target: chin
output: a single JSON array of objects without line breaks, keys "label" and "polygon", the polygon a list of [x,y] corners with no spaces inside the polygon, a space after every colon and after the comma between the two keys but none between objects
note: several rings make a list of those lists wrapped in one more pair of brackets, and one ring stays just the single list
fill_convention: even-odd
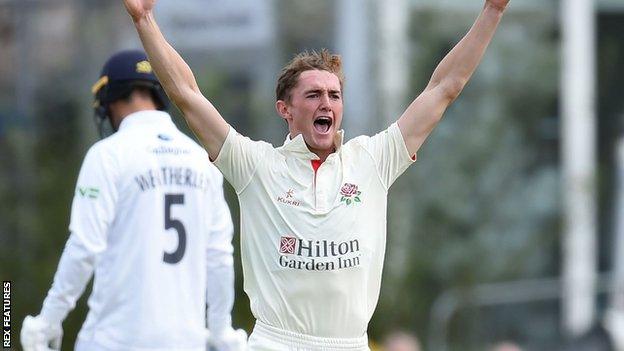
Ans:
[{"label": "chin", "polygon": [[331,142],[327,142],[317,143],[316,148],[317,150],[326,151],[331,151],[334,149],[334,145],[333,141]]},{"label": "chin", "polygon": [[332,132],[324,135],[316,133],[313,133],[310,137],[309,142],[307,142],[308,146],[312,149],[322,151],[333,150],[335,146],[334,145],[334,138],[336,133]]}]

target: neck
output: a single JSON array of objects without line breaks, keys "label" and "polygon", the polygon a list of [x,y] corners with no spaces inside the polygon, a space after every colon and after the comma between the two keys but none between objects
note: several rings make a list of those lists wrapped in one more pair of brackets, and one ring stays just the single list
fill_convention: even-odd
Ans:
[{"label": "neck", "polygon": [[129,104],[125,106],[124,107],[119,113],[120,117],[121,115],[120,120],[126,117],[131,114],[142,111],[151,110],[156,110],[156,108],[153,104],[149,103],[144,104],[140,103],[132,103],[134,104]]},{"label": "neck", "polygon": [[133,99],[129,102],[122,102],[111,104],[111,113],[112,121],[116,129],[118,128],[122,120],[129,115],[140,111],[151,110],[156,110],[156,106],[151,100],[141,99]]},{"label": "neck", "polygon": [[334,153],[335,152],[335,148],[334,148],[327,150],[320,150],[311,148],[308,144],[308,148],[311,149],[309,150],[318,156],[320,158],[321,162],[324,162],[330,154]]}]

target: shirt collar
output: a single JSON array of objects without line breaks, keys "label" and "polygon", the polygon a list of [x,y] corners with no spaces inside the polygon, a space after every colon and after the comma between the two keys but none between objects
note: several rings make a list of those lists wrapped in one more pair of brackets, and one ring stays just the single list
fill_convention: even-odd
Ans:
[{"label": "shirt collar", "polygon": [[170,116],[167,112],[156,110],[145,110],[132,113],[123,118],[119,126],[119,130],[136,125],[146,125],[157,124],[161,123],[166,122],[173,124],[173,122]]},{"label": "shirt collar", "polygon": [[[296,137],[291,139],[290,134],[288,134],[281,149],[308,157],[305,158],[314,159],[320,159],[317,155],[310,151],[306,144],[302,134],[298,134]],[[335,152],[339,151],[343,143],[344,136],[344,132],[341,128],[335,135],[334,140]]]}]

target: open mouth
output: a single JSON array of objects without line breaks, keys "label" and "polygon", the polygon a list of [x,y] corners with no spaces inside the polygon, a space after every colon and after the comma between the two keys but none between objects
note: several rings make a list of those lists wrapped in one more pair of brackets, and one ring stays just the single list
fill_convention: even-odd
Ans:
[{"label": "open mouth", "polygon": [[332,124],[332,120],[330,117],[324,116],[319,116],[321,117],[317,117],[314,121],[314,127],[316,131],[322,134],[324,134],[328,132]]}]

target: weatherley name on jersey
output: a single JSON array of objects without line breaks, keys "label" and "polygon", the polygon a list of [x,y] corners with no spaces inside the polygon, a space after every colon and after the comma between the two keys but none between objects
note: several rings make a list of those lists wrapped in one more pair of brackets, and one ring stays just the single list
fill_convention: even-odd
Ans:
[{"label": "weatherley name on jersey", "polygon": [[142,192],[161,186],[175,185],[180,186],[199,189],[206,189],[207,186],[210,179],[206,174],[199,172],[191,168],[179,167],[162,167],[159,169],[150,169],[135,176],[134,179]]}]

